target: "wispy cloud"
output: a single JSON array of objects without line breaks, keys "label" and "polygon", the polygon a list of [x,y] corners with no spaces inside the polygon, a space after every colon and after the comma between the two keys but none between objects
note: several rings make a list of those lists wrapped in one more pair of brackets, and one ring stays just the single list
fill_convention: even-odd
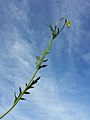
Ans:
[{"label": "wispy cloud", "polygon": [[[21,86],[25,83],[25,79],[27,81],[30,77],[30,73],[32,74],[35,67],[33,63],[35,62],[34,54],[35,54],[34,48],[34,44],[33,40],[30,44],[22,35],[24,33],[20,33],[20,32],[18,28],[15,24],[15,23],[14,19],[24,27],[25,27],[26,31],[28,31],[28,29],[27,25],[28,21],[26,11],[25,13],[23,9],[21,9],[11,2],[9,3],[8,3],[6,7],[0,8],[2,9],[2,13],[4,13],[4,15],[1,20],[6,19],[7,16],[10,17],[10,21],[8,20],[5,25],[5,21],[2,23],[4,27],[0,28],[1,33],[0,38],[1,43],[0,46],[0,81],[2,88],[1,86],[1,91],[0,96],[1,94],[0,100],[2,101],[1,103],[6,106],[7,102],[7,98],[10,102],[10,103],[12,102],[11,99],[13,98],[12,91],[14,91],[20,84]],[[2,3],[3,6],[6,4]],[[8,22],[12,21],[11,22],[11,23]],[[9,105],[8,103],[7,107]],[[8,87],[5,87],[6,86]]]},{"label": "wispy cloud", "polygon": [[[31,101],[28,102],[27,100],[26,106],[19,107],[24,110],[29,106],[30,111],[31,110],[30,114],[35,111],[36,114],[37,112],[40,118],[40,120],[43,118],[44,119],[58,119],[56,120],[60,119],[69,120],[69,119],[71,120],[75,120],[75,119],[79,120],[81,117],[83,120],[84,115],[83,117],[82,113],[87,114],[81,109],[83,108],[76,103],[70,101],[66,102],[62,97],[58,96],[57,93],[59,90],[58,91],[57,86],[55,89],[56,84],[54,84],[53,79],[55,78],[48,78],[44,83],[44,80],[42,85],[40,80],[40,84],[33,90],[32,89],[31,97],[30,95],[27,99]],[[34,107],[32,110],[32,106],[34,105]],[[37,114],[34,115],[37,116]],[[33,116],[30,117],[33,118]],[[17,109],[18,111],[18,108]]]},{"label": "wispy cloud", "polygon": [[[83,28],[84,20],[81,20],[82,16],[87,14],[89,6],[88,7],[89,2],[81,1],[73,1],[69,0],[67,1],[65,0],[63,1],[54,0],[49,3],[53,7],[49,9],[53,12],[50,15],[56,18],[50,17],[53,18],[53,22],[63,15],[64,15],[70,18],[72,24],[68,35],[67,33],[67,29],[63,32],[60,37],[61,41],[57,38],[58,39],[55,43],[54,49],[58,52],[52,51],[52,55],[50,53],[48,64],[48,70],[46,67],[46,71],[43,71],[37,74],[42,76],[39,82],[31,92],[31,95],[25,97],[27,100],[23,102],[19,102],[16,107],[11,113],[15,116],[16,119],[23,120],[36,120],[37,118],[40,120],[51,120],[49,119],[56,120],[76,120],[74,119],[81,120],[79,119],[85,120],[90,115],[87,115],[89,110],[86,104],[82,98],[87,97],[89,98],[87,92],[89,88],[86,84],[85,88],[84,80],[85,76],[81,77],[78,71],[79,67],[78,66],[78,60],[82,59],[88,64],[90,64],[90,57],[89,51],[83,50],[83,41],[86,49],[88,42],[86,42],[85,44],[83,37],[88,41],[89,38],[89,31],[87,38],[86,35],[85,28]],[[31,21],[31,17],[36,12],[29,8],[31,4],[28,4],[29,0],[20,2],[20,3],[16,0],[11,2],[7,2],[10,0],[7,0],[6,4],[2,1],[2,7],[0,7],[3,15],[0,20],[3,21],[0,30],[1,34],[0,37],[0,99],[1,103],[4,107],[8,109],[12,103],[14,98],[13,93],[15,90],[18,94],[18,88],[19,84],[23,88],[25,84],[29,79],[32,75],[35,69],[35,56],[39,48],[45,48],[47,41],[49,36],[43,38],[44,34],[40,29],[40,32],[34,27],[30,25]],[[0,114],[4,111],[0,106]],[[10,116],[3,119],[10,120],[11,117]],[[41,19],[36,19],[37,23]],[[29,16],[30,12],[32,12],[32,15]],[[85,89],[83,91],[83,85]],[[83,33],[85,35],[82,37]],[[38,17],[40,17],[40,13]],[[56,58],[58,58],[56,62]],[[82,10],[81,7],[79,7],[82,6]],[[53,56],[54,52],[54,58]],[[86,89],[87,86],[87,90]]]},{"label": "wispy cloud", "polygon": [[83,57],[84,61],[88,64],[90,64],[90,53],[87,53],[83,55]]}]

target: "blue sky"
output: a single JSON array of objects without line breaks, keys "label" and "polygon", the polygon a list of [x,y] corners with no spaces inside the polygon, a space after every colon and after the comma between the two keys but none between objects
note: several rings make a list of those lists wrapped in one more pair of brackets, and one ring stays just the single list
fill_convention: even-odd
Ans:
[{"label": "blue sky", "polygon": [[[16,120],[90,120],[90,27],[89,23],[90,19],[90,0],[0,0],[0,116],[6,111],[2,108],[1,104],[7,109],[9,109],[13,102],[14,98],[13,94],[15,90],[18,94],[18,88],[20,85],[23,89],[26,82],[28,82],[35,70],[35,60],[36,62],[35,56],[40,54],[40,50],[46,48],[51,36],[51,34],[48,28],[41,23],[44,22],[50,24],[54,24],[60,17],[65,16],[70,19],[72,24],[70,29],[66,28],[62,31],[60,35],[55,39],[50,53],[47,57],[48,59],[48,67],[40,71],[37,76],[40,75],[42,76],[40,80],[32,91],[30,95],[25,96],[27,100],[25,101],[20,101],[16,106],[10,113],[15,117]],[[1,120],[8,120],[13,119],[9,114]]]}]

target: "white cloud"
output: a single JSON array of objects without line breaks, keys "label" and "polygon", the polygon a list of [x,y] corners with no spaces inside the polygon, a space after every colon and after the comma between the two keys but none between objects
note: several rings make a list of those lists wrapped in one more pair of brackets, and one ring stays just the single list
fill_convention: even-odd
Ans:
[{"label": "white cloud", "polygon": [[[44,119],[61,120],[75,120],[75,119],[79,120],[84,118],[86,114],[84,112],[81,107],[73,102],[67,101],[63,100],[62,93],[60,96],[59,94],[67,90],[69,93],[74,94],[78,92],[79,91],[73,88],[72,88],[75,84],[72,80],[73,84],[68,86],[67,84],[68,80],[65,84],[65,80],[70,79],[71,79],[71,74],[73,73],[68,73],[66,72],[61,78],[64,84],[63,83],[59,89],[59,84],[56,88],[55,78],[51,72],[47,70],[47,73],[43,74],[43,75],[40,81],[31,92],[31,96],[25,97],[31,101],[31,102],[24,103],[17,105],[15,109],[12,112],[16,117],[22,120],[28,120],[30,119],[29,114],[24,114],[21,109],[26,110],[28,109],[30,113],[31,113],[36,110],[40,113],[39,115],[43,117],[40,117]],[[5,92],[1,93],[1,97],[0,99],[5,107],[8,108],[12,101],[13,97],[13,96],[8,99],[9,104],[7,106],[7,100],[8,96],[11,96],[13,91],[16,90],[18,91],[18,85],[24,86],[24,84],[32,74],[34,70],[35,66],[34,65],[35,60],[34,56],[35,52],[34,45],[36,45],[34,38],[37,37],[32,35],[36,33],[34,33],[33,29],[30,34],[32,38],[33,38],[33,42],[28,44],[28,42],[22,38],[22,36],[18,29],[13,25],[11,26],[15,27],[12,30],[12,34],[7,32],[3,32],[7,37],[4,39],[8,38],[7,41],[6,49],[5,53],[2,58],[1,68],[2,68],[1,74],[6,78],[7,78],[8,83],[7,84],[4,80],[0,81],[3,86],[2,86],[1,90]],[[53,14],[57,16],[63,15],[63,13],[67,13],[65,15],[70,16],[72,23],[72,26],[70,32],[71,34],[67,36],[67,38],[69,41],[69,47],[68,51],[71,55],[72,49],[73,47],[73,50],[76,46],[74,45],[80,44],[79,37],[79,33],[75,33],[74,31],[78,31],[80,30],[80,20],[76,19],[79,18],[79,13],[77,16],[76,13],[77,8],[73,10],[73,8],[77,7],[78,2],[74,1],[73,6],[71,1],[63,1],[64,5],[62,5],[64,11],[62,14],[60,9],[59,4],[55,4],[56,1],[54,0],[53,4],[55,8],[55,9],[52,10],[56,10],[57,14]],[[17,18],[17,20],[24,24],[27,25],[28,21],[28,18],[25,11],[24,10],[19,8],[15,5],[14,4],[10,4],[10,9],[9,9],[12,15],[12,18]],[[83,55],[83,59],[87,62],[90,62],[89,53]],[[53,76],[47,78],[45,74],[49,73]],[[11,87],[9,82],[10,82],[13,81],[14,88]],[[81,7],[77,9],[81,12]],[[74,20],[74,18],[76,22],[73,26]],[[5,62],[4,60],[9,60],[9,62]],[[25,30],[30,32],[29,29]],[[78,50],[77,47],[75,50],[79,51]],[[60,89],[62,91],[59,93]],[[32,108],[27,108],[30,106]],[[71,33],[72,29],[73,31],[72,33]],[[48,38],[46,36],[46,38],[44,40]],[[31,118],[33,120],[32,115]],[[8,87],[4,87],[7,86],[8,84]],[[43,43],[42,46],[44,46]],[[37,74],[40,75],[40,73]],[[74,17],[71,16],[73,15]],[[56,22],[56,17],[55,20]],[[70,11],[70,15],[69,14]]]},{"label": "white cloud", "polygon": [[[49,76],[47,79],[43,79],[43,83],[41,80],[40,82],[36,87],[35,89],[31,91],[31,95],[30,98],[28,97],[27,99],[31,99],[29,100],[31,101],[30,104],[28,102],[28,105],[32,104],[34,103],[35,104],[37,109],[38,109],[38,111],[44,115],[44,118],[54,119],[58,120],[59,119],[69,120],[67,119],[74,120],[75,120],[76,117],[79,120],[80,117],[82,117],[82,115],[79,115],[80,111],[78,111],[78,106],[74,104],[76,103],[70,102],[66,102],[66,104],[62,97],[62,94],[60,98],[60,96],[58,96],[58,92],[60,88],[57,88],[55,83],[54,82],[55,79],[52,77],[49,78]],[[33,109],[35,109],[34,107]],[[74,115],[74,119],[73,117]]]},{"label": "white cloud", "polygon": [[84,61],[88,64],[90,64],[90,53],[87,53],[82,56],[82,57]]},{"label": "white cloud", "polygon": [[[14,2],[16,1],[11,1],[13,2],[10,2],[8,7],[9,13],[9,15],[10,13],[12,18],[14,21],[14,19],[18,21],[18,22],[24,24],[22,25],[27,25],[28,21],[27,11],[28,9],[28,4],[22,4],[24,3],[23,0],[20,4],[20,7],[19,5]],[[27,8],[27,9],[26,10],[26,8]]]}]

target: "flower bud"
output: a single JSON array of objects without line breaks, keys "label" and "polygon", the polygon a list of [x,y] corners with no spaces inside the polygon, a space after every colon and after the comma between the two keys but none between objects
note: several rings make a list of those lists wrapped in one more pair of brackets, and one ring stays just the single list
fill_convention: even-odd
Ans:
[{"label": "flower bud", "polygon": [[68,20],[66,21],[66,25],[69,29],[71,25],[71,24],[70,20]]}]

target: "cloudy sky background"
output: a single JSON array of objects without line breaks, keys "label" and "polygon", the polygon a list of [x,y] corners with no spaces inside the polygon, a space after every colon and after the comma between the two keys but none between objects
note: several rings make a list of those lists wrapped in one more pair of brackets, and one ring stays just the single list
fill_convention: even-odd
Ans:
[{"label": "cloudy sky background", "polygon": [[[26,82],[28,82],[35,70],[35,60],[36,62],[35,56],[40,54],[40,50],[44,49],[47,45],[51,36],[51,34],[48,28],[41,23],[44,22],[48,24],[52,24],[54,25],[57,20],[62,16],[66,16],[70,19],[72,24],[70,29],[65,28],[60,35],[56,38],[54,42],[50,54],[46,57],[49,59],[47,63],[48,63],[48,67],[40,71],[37,76],[40,75],[42,76],[40,80],[35,87],[31,92],[31,94],[26,96],[27,101],[20,101],[16,106],[10,113],[15,117],[16,120],[89,120],[90,118],[90,27],[89,23],[90,19],[90,0],[0,0],[0,116],[6,111],[2,108],[4,107],[8,110],[12,104],[14,99],[13,94],[15,90],[18,94],[18,88],[20,85],[23,89]],[[1,120],[8,120],[13,119],[9,114]]]}]

